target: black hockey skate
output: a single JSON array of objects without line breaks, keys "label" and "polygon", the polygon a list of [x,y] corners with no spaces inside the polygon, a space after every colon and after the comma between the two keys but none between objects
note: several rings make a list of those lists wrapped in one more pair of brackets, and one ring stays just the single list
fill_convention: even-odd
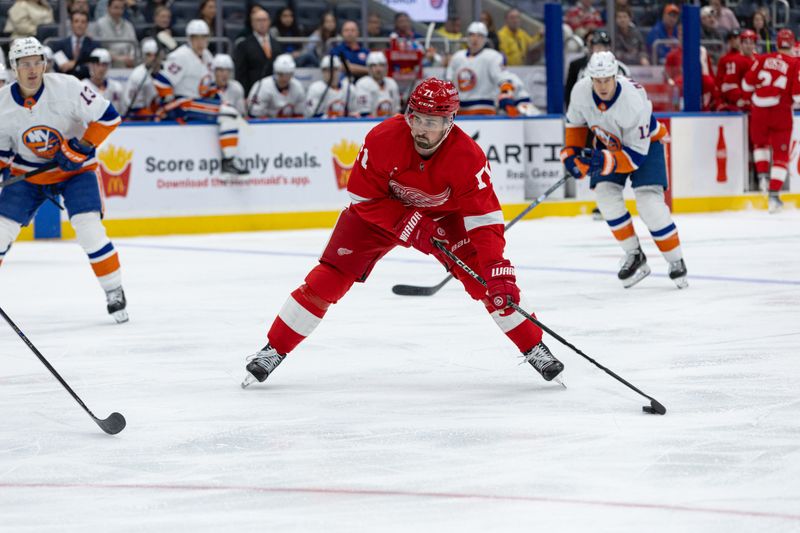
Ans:
[{"label": "black hockey skate", "polygon": [[627,254],[618,273],[618,277],[625,288],[629,288],[636,284],[650,274],[651,270],[647,262],[646,257],[640,246],[638,249]]},{"label": "black hockey skate", "polygon": [[107,291],[106,290],[107,306],[107,312],[113,317],[117,323],[123,323],[128,321],[129,317],[126,308],[126,299],[122,286],[121,287]]},{"label": "black hockey skate", "polygon": [[523,356],[532,367],[539,372],[546,381],[550,381],[557,377],[564,369],[564,365],[552,354],[547,346],[542,341],[527,352],[523,353]]},{"label": "black hockey skate", "polygon": [[688,287],[688,281],[686,280],[687,272],[684,260],[680,258],[680,260],[669,263],[668,273],[669,277],[673,280],[678,288],[681,289]]},{"label": "black hockey skate", "polygon": [[768,200],[768,211],[772,214],[780,212],[782,209],[784,204],[779,195],[779,191],[769,191]]},{"label": "black hockey skate", "polygon": [[246,388],[256,381],[260,382],[264,382],[267,378],[286,357],[280,354],[268,344],[257,353],[248,357],[248,363],[245,368],[249,373],[242,382],[241,387]]},{"label": "black hockey skate", "polygon": [[229,158],[223,158],[221,162],[221,172],[223,179],[234,180],[240,177],[249,175],[249,171],[238,163],[235,158],[231,157]]}]

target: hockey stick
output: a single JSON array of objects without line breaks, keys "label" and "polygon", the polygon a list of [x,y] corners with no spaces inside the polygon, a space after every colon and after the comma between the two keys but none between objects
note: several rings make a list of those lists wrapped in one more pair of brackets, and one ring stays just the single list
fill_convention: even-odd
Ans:
[{"label": "hockey stick", "polygon": [[[528,313],[513,301],[509,301],[507,305],[516,311],[560,342],[614,378],[642,396],[650,400],[650,405],[641,407],[643,411],[650,414],[658,414],[662,415],[666,413],[666,408],[654,398],[648,395],[609,369],[599,363]],[[484,279],[462,261],[441,242],[434,240],[433,244],[449,258],[453,261],[468,274],[485,287],[487,285]]]},{"label": "hockey stick", "polygon": [[349,116],[349,102],[351,86],[355,84],[355,79],[351,72],[348,62],[343,51],[339,52],[340,61],[341,60],[346,74],[348,83],[346,94],[344,116],[347,117]]},{"label": "hockey stick", "polygon": [[59,374],[17,326],[5,312],[1,307],[0,313],[5,320],[24,342],[68,392],[89,415],[102,430],[108,434],[113,435],[122,431],[126,425],[126,420],[120,413],[114,412],[105,419],[101,419],[97,418]]},{"label": "hockey stick", "polygon": [[316,117],[319,112],[321,106],[327,95],[327,94],[333,83],[334,71],[334,56],[332,48],[329,55],[330,59],[330,71],[329,79],[321,97],[315,108],[314,112],[311,117],[312,118]]},{"label": "hockey stick", "polygon": [[19,182],[35,176],[53,169],[57,167],[57,163],[53,161],[32,171],[16,176],[10,178],[2,181],[0,181],[0,188],[15,184]]},{"label": "hockey stick", "polygon": [[[392,287],[392,293],[403,296],[432,296],[454,277],[450,274],[437,285],[431,286],[420,286],[399,284]],[[569,176],[565,176],[556,183],[536,199],[505,226],[504,231],[507,231],[527,214],[545,200],[551,194],[565,183]]]}]

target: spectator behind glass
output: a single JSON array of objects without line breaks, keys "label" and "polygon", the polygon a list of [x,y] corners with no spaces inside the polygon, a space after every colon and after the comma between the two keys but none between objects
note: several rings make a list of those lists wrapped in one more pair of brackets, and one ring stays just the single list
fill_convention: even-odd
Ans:
[{"label": "spectator behind glass", "polygon": [[[374,13],[373,13],[368,16],[367,32],[367,38],[386,38],[389,36],[389,32],[382,27],[382,22],[380,16]],[[376,41],[368,43],[370,50],[384,50],[387,46],[387,41]]]},{"label": "spectator behind glass", "polygon": [[155,39],[158,34],[163,31],[167,33],[168,35],[173,36],[172,27],[172,17],[171,10],[167,7],[162,5],[155,8],[153,19],[153,26],[148,29],[145,34],[145,37],[151,37]]},{"label": "spectator behind glass", "polygon": [[[108,6],[108,13],[104,16],[89,25],[89,35],[106,47],[112,56],[112,66],[132,68],[135,63],[134,54],[138,43],[135,30],[132,24],[123,18],[126,4],[126,0],[110,0]],[[131,43],[115,42],[102,43],[104,39],[132,41]]]},{"label": "spectator behind glass", "polygon": [[714,13],[716,20],[716,29],[722,34],[727,35],[730,31],[741,28],[739,22],[736,16],[731,9],[725,6],[725,0],[710,0],[709,5],[714,9]]},{"label": "spectator behind glass", "polygon": [[[313,65],[318,66],[322,57],[328,54],[330,50],[328,43],[330,39],[336,36],[337,21],[334,13],[329,11],[321,14],[320,25],[309,37],[309,42],[305,45],[303,57],[306,63],[313,63]],[[310,66],[309,64],[301,65],[299,60],[297,66]]]},{"label": "spectator behind glass", "polygon": [[[680,8],[675,4],[668,4],[663,7],[662,17],[653,27],[649,33],[647,39],[648,48],[651,53],[655,41],[660,40],[677,38],[677,25],[679,20]],[[663,64],[666,55],[670,49],[670,45],[659,44],[656,51],[656,57],[659,64]]]},{"label": "spectator behind glass", "polygon": [[569,9],[564,16],[564,20],[572,29],[576,35],[583,37],[590,31],[602,27],[603,23],[601,13],[593,7],[593,0],[577,0],[576,5]]},{"label": "spectator behind glass", "polygon": [[701,29],[701,40],[721,40],[722,38],[716,26],[717,21],[714,9],[711,5],[702,7],[700,11]]},{"label": "spectator behind glass", "polygon": [[616,30],[614,52],[615,56],[621,61],[630,65],[649,65],[649,61],[645,41],[641,33],[633,24],[630,8],[622,6],[617,8],[615,17],[616,21]]},{"label": "spectator behind glass", "polygon": [[[123,15],[125,19],[133,23],[144,23],[145,21],[144,13],[140,8],[138,0],[125,0],[126,8]],[[107,14],[109,0],[98,0],[94,9],[94,19],[98,20]]]},{"label": "spectator behind glass", "polygon": [[759,41],[763,41],[763,46],[764,52],[769,53],[776,50],[774,45],[775,35],[769,28],[768,23],[768,18],[766,12],[758,8],[753,14],[751,18],[750,27],[756,34]]},{"label": "spectator behind glass", "polygon": [[[216,25],[217,5],[216,0],[200,0],[196,17],[206,22],[206,23],[210,29],[212,37],[216,32]],[[209,43],[208,49],[212,54],[216,54],[220,52],[218,43]]]},{"label": "spectator behind glass", "polygon": [[52,42],[53,58],[57,72],[73,75],[80,79],[86,79],[89,75],[88,63],[93,50],[99,47],[99,44],[87,35],[87,29],[89,24],[88,13],[83,11],[73,11],[70,16],[71,33],[68,37]]},{"label": "spectator behind glass", "polygon": [[280,44],[270,35],[271,19],[267,11],[259,6],[252,6],[247,24],[253,31],[237,43],[234,52],[234,58],[236,79],[242,84],[245,94],[249,94],[251,87],[260,79],[273,74],[273,61],[281,52]]},{"label": "spectator behind glass", "polygon": [[341,31],[342,42],[333,47],[331,53],[344,61],[349,68],[352,75],[357,79],[367,74],[368,70],[366,66],[366,61],[369,51],[360,45],[359,38],[360,35],[358,25],[355,21],[348,20],[343,23]]},{"label": "spectator behind glass", "polygon": [[489,12],[483,9],[480,14],[480,21],[484,23],[488,30],[488,34],[487,38],[489,46],[495,50],[499,50],[499,39],[494,22],[493,18]]},{"label": "spectator behind glass", "polygon": [[438,28],[435,33],[439,36],[444,38],[450,41],[449,46],[451,53],[464,47],[459,41],[464,37],[461,31],[461,21],[459,15],[450,15],[445,22],[443,27]]},{"label": "spectator behind glass", "polygon": [[[276,19],[270,30],[271,35],[275,38],[280,37],[301,37],[305,34],[298,25],[292,8],[288,7],[283,7],[277,13]],[[301,55],[302,51],[301,43],[291,42],[282,43],[283,52],[291,55],[295,60]]]},{"label": "spectator behind glass", "polygon": [[540,35],[534,37],[527,33],[521,26],[521,14],[518,9],[512,8],[506,13],[505,24],[498,32],[500,50],[506,57],[507,65],[514,66],[530,64],[528,60],[536,47],[542,40]]},{"label": "spectator behind glass", "polygon": [[169,4],[173,3],[169,0],[145,0],[146,4],[143,11],[146,22],[154,22],[156,10],[160,7],[168,7],[168,3]]},{"label": "spectator behind glass", "polygon": [[399,38],[411,41],[424,37],[413,29],[412,20],[408,14],[404,12],[399,12],[395,14],[394,24],[395,22],[394,31],[398,36]]},{"label": "spectator behind glass", "polygon": [[9,33],[12,39],[35,36],[39,25],[44,24],[50,24],[54,21],[52,8],[46,0],[16,0],[8,11],[6,23],[3,32]]}]

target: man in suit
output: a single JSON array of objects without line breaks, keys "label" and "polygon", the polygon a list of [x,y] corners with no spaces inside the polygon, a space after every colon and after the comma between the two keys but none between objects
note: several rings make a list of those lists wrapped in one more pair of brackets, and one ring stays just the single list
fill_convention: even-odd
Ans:
[{"label": "man in suit", "polygon": [[237,44],[234,53],[234,61],[236,69],[236,78],[243,86],[245,94],[249,94],[250,89],[258,80],[273,74],[273,61],[281,52],[280,44],[274,40],[270,34],[271,19],[267,11],[260,8],[254,8],[250,15],[250,25],[253,32]]},{"label": "man in suit", "polygon": [[99,47],[99,43],[90,38],[86,33],[88,28],[88,14],[81,10],[71,12],[70,21],[72,30],[70,35],[64,39],[53,42],[52,48],[54,61],[58,72],[74,75],[80,79],[84,79],[89,77],[88,65],[92,51]]}]

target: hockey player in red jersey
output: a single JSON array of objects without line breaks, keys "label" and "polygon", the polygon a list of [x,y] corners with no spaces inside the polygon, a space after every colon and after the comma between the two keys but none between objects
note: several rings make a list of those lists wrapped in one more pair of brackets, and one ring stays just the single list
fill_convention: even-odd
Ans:
[{"label": "hockey player in red jersey", "polygon": [[727,39],[729,48],[727,53],[721,57],[718,63],[716,75],[716,83],[721,96],[720,110],[727,111],[749,111],[749,100],[745,99],[741,86],[742,79],[755,61],[754,52],[757,35],[751,30],[743,30],[735,29],[729,32]]},{"label": "hockey player in red jersey", "polygon": [[[798,78],[798,64],[792,52],[796,37],[790,29],[783,29],[778,32],[776,39],[778,51],[759,56],[742,81],[742,88],[745,93],[751,93],[751,117],[749,129],[756,171],[760,181],[765,182],[769,179],[768,191],[769,209],[771,213],[779,211],[783,204],[778,194],[788,174],[789,151],[793,121],[792,105],[796,101],[800,101],[800,82]],[[772,167],[770,171],[770,147],[772,151]]]},{"label": "hockey player in red jersey", "polygon": [[[542,330],[508,306],[509,300],[519,304],[521,297],[512,265],[504,256],[505,239],[502,212],[491,182],[491,169],[481,148],[453,122],[459,107],[458,93],[453,83],[429,77],[412,92],[405,116],[398,115],[379,124],[368,133],[354,164],[348,185],[352,202],[341,214],[318,264],[306,277],[304,283],[289,296],[268,332],[268,345],[249,358],[243,389],[256,381],[263,382],[291,351],[315,329],[330,306],[340,300],[355,282],[364,282],[377,261],[396,246],[413,247],[425,254],[434,256],[460,280],[471,297],[482,302],[499,327],[520,350],[527,361],[549,382],[564,369],[542,341]],[[486,288],[456,266],[434,245],[434,241],[442,242],[487,281]]]}]

